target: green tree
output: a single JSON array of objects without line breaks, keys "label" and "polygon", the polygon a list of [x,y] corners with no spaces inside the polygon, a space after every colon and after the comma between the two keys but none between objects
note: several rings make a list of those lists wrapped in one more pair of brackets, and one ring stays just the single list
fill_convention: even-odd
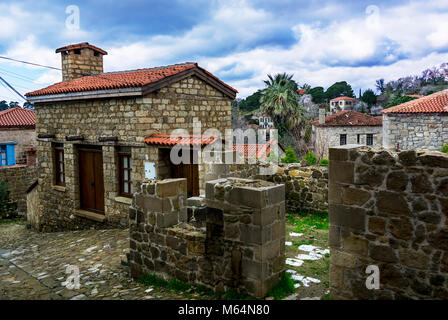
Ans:
[{"label": "green tree", "polygon": [[249,111],[258,110],[260,107],[260,99],[262,94],[260,89],[258,91],[247,97],[239,102],[239,109],[242,111]]},{"label": "green tree", "polygon": [[369,108],[374,105],[375,105],[377,101],[377,97],[373,91],[374,90],[369,89],[365,91],[360,100],[366,103],[369,107]]},{"label": "green tree", "polygon": [[352,87],[345,81],[340,81],[342,82],[337,82],[335,83],[327,89],[325,95],[326,95],[326,99],[330,100],[337,97],[344,96],[355,98],[355,96]]},{"label": "green tree", "polygon": [[312,96],[312,101],[317,104],[323,103],[325,100],[325,95],[324,88],[322,87],[315,87],[309,90],[306,92]]},{"label": "green tree", "polygon": [[448,154],[448,143],[446,144],[442,147],[441,152],[446,153]]},{"label": "green tree", "polygon": [[385,109],[411,101],[417,99],[416,97],[402,96],[394,99],[385,106]]},{"label": "green tree", "polygon": [[280,160],[284,163],[297,163],[297,157],[295,151],[291,148],[287,148],[285,151],[285,157],[284,157]]}]

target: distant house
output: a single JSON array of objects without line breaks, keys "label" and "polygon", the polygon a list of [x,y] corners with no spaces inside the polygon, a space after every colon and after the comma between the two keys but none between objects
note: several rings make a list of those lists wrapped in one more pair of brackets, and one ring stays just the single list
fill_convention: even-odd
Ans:
[{"label": "distant house", "polygon": [[273,129],[274,127],[274,123],[271,117],[265,114],[261,113],[255,113],[253,117],[253,119],[259,120],[257,121],[259,122],[258,127],[260,129]]},{"label": "distant house", "polygon": [[298,89],[297,92],[297,94],[301,96],[307,93],[305,92],[308,90],[304,89]]},{"label": "distant house", "polygon": [[358,100],[356,99],[351,97],[343,96],[342,97],[338,97],[330,100],[330,109],[332,113],[347,110],[353,110],[355,102]]},{"label": "distant house", "polygon": [[27,160],[27,152],[33,152],[36,145],[35,123],[36,123],[35,115],[34,111],[15,107],[0,112],[0,166],[9,166],[19,164],[25,164]]},{"label": "distant house", "polygon": [[278,157],[281,158],[285,156],[285,151],[283,147],[275,140],[270,140],[263,144],[233,144],[233,151],[239,152],[246,158],[255,158],[261,161],[265,161],[272,151],[274,146],[277,146]]},{"label": "distant house", "polygon": [[417,99],[383,110],[383,146],[386,148],[396,148],[398,143],[398,148],[402,150],[417,148],[440,151],[443,145],[448,142],[448,90],[445,90]]},{"label": "distant house", "polygon": [[381,117],[375,117],[354,111],[348,110],[325,116],[325,109],[319,109],[319,120],[312,121],[312,140],[314,143],[314,152],[320,157],[327,157],[328,153],[328,148],[342,145],[353,144],[373,146],[380,147],[382,142],[382,121]]}]

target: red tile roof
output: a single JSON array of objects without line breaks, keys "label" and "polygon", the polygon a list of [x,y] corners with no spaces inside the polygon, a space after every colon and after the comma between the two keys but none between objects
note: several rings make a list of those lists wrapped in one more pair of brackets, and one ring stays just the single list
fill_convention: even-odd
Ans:
[{"label": "red tile roof", "polygon": [[301,95],[305,94],[307,90],[305,89],[298,89],[297,92],[300,96]]},{"label": "red tile roof", "polygon": [[36,120],[35,117],[35,111],[31,110],[24,109],[17,107],[9,109],[0,112],[0,128],[31,128],[35,127]]},{"label": "red tile roof", "polygon": [[443,90],[427,96],[417,99],[389,108],[380,111],[385,114],[404,113],[448,113],[448,90]]},{"label": "red tile roof", "polygon": [[271,151],[271,147],[279,143],[275,140],[271,140],[266,142],[266,144],[234,144],[233,146],[233,150],[236,151],[241,152],[245,158],[254,157],[262,161],[264,161]]},{"label": "red tile roof", "polygon": [[103,55],[107,55],[108,53],[100,48],[97,47],[92,45],[87,42],[82,42],[84,43],[74,44],[70,45],[59,48],[54,51],[57,53],[65,51],[69,51],[78,49],[89,48],[96,52],[97,52]]},{"label": "red tile roof", "polygon": [[376,117],[371,116],[366,114],[350,110],[345,110],[325,117],[325,123],[320,125],[318,120],[313,121],[312,125],[320,127],[331,127],[354,126],[382,126],[382,118]]},{"label": "red tile roof", "polygon": [[422,95],[412,94],[408,95],[405,96],[416,98],[419,98],[424,97]]},{"label": "red tile roof", "polygon": [[329,100],[332,101],[356,101],[356,99],[351,97],[343,96],[339,97]]},{"label": "red tile roof", "polygon": [[113,72],[99,74],[81,77],[70,81],[60,82],[39,90],[27,93],[26,96],[34,96],[58,94],[78,92],[113,89],[137,87],[142,87],[149,84],[157,82],[168,77],[190,69],[196,68],[204,72],[229,89],[236,93],[238,91],[220,80],[209,72],[192,62],[185,63],[153,68],[132,70],[131,71]]},{"label": "red tile roof", "polygon": [[203,146],[208,145],[216,141],[216,139],[214,136],[194,135],[181,135],[159,134],[153,134],[144,140],[145,143],[150,144],[162,145],[169,146],[173,146],[177,144],[194,146],[195,145],[199,145]]}]

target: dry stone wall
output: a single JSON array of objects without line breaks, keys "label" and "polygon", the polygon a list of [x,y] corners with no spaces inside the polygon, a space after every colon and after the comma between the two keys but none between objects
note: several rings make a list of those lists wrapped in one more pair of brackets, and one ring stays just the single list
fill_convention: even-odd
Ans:
[{"label": "dry stone wall", "polygon": [[263,181],[230,178],[207,182],[205,204],[202,198],[192,198],[186,203],[186,179],[169,179],[156,182],[143,183],[140,192],[135,195],[130,211],[130,264],[132,277],[139,277],[146,273],[156,274],[165,278],[175,278],[185,282],[203,285],[218,292],[226,291],[231,289],[258,297],[263,297],[281,278],[285,269],[285,211],[284,186]]},{"label": "dry stone wall", "polygon": [[37,166],[15,165],[17,166],[4,167],[0,167],[0,181],[6,181],[8,185],[9,195],[11,200],[17,201],[17,210],[20,215],[26,215],[27,211],[26,194],[27,189],[37,180]]},{"label": "dry stone wall", "polygon": [[[331,253],[330,278],[330,294],[333,299],[448,299],[448,155],[436,152],[428,152],[412,150],[395,153],[384,150],[377,150],[366,148],[341,147],[330,149],[329,188],[330,243]],[[366,288],[366,270],[369,265],[378,266],[380,285],[378,290]]]}]

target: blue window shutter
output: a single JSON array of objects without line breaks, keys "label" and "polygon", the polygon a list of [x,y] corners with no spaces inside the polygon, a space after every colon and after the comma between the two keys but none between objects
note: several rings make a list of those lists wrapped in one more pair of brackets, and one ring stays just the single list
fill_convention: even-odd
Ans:
[{"label": "blue window shutter", "polygon": [[7,158],[7,165],[14,165],[16,164],[15,153],[15,144],[7,144],[6,148]]}]

